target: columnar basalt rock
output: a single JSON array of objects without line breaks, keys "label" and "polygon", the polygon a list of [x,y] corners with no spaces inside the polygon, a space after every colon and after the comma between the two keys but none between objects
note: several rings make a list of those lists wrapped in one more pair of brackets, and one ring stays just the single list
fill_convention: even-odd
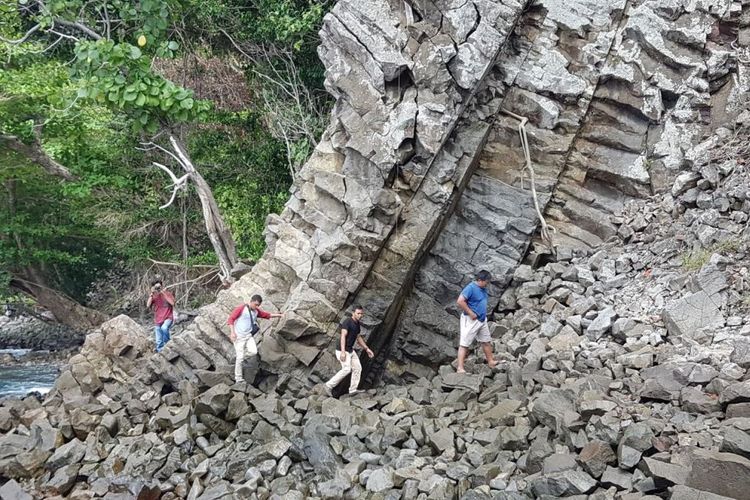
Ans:
[{"label": "columnar basalt rock", "polygon": [[663,8],[648,0],[560,3],[554,0],[393,3],[383,0],[369,3],[340,1],[324,19],[320,55],[327,69],[325,85],[336,99],[330,126],[296,181],[283,214],[268,217],[267,252],[251,272],[207,307],[184,337],[150,360],[152,374],[173,384],[207,370],[225,373],[234,353],[225,335],[224,318],[231,307],[256,291],[264,293],[266,307],[287,310],[283,320],[263,331],[259,349],[263,371],[303,380],[323,376],[336,367],[331,347],[336,325],[350,304],[361,303],[369,310],[365,325],[379,356],[365,367],[371,384],[385,374],[418,377],[451,360],[455,346],[455,297],[477,268],[488,268],[495,277],[491,287],[493,309],[531,245],[537,254],[547,251],[535,237],[538,224],[518,134],[519,122],[505,111],[528,117],[527,130],[540,207],[555,229],[559,255],[570,255],[570,248],[590,248],[618,234],[616,214],[628,200],[665,190],[684,164],[698,161],[687,149],[713,118],[705,112],[712,102],[736,95],[735,60],[728,56],[730,38],[720,34],[737,21],[738,11],[729,0]]}]

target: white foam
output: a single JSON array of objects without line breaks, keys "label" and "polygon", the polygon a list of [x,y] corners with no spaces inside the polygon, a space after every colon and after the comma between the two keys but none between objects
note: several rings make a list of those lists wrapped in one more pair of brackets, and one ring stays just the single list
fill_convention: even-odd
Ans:
[{"label": "white foam", "polygon": [[53,387],[31,387],[26,390],[27,395],[28,394],[32,392],[37,392],[43,395],[48,393],[52,388]]}]

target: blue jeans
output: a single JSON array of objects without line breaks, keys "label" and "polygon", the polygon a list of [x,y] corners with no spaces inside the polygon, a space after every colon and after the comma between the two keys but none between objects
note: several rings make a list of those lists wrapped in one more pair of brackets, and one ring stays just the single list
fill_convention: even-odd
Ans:
[{"label": "blue jeans", "polygon": [[170,339],[170,335],[169,330],[173,322],[173,319],[167,319],[160,325],[154,326],[155,336],[156,352],[160,352],[164,346]]}]

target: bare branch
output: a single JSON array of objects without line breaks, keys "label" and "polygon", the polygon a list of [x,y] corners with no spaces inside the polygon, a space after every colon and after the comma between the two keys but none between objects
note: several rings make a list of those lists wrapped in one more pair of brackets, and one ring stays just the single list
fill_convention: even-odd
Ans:
[{"label": "bare branch", "polygon": [[227,32],[222,28],[220,28],[219,31],[226,36],[235,48],[243,55],[247,58],[251,60],[253,60],[253,58],[243,50]]},{"label": "bare branch", "polygon": [[[155,265],[159,265],[177,267],[185,267],[185,264],[172,262],[159,261],[149,258],[147,259]],[[218,269],[218,266],[214,265],[202,264],[194,264],[189,267],[195,268]]]},{"label": "bare branch", "polygon": [[34,54],[41,54],[46,52],[52,49],[56,46],[64,39],[68,36],[56,33],[55,33],[51,30],[49,31],[53,33],[53,34],[57,34],[58,38],[53,42],[49,45],[43,49],[36,51],[32,51],[29,53]]},{"label": "bare branch", "polygon": [[33,33],[37,31],[41,28],[41,24],[36,24],[25,33],[20,39],[14,40],[8,39],[0,36],[0,41],[9,44],[14,45],[18,45],[25,42]]},{"label": "bare branch", "polygon": [[150,151],[154,149],[158,149],[159,150],[173,158],[181,167],[185,168],[183,163],[181,159],[176,155],[170,151],[156,143],[152,142],[142,143],[145,148],[135,148],[142,151]]},{"label": "bare branch", "polygon": [[173,182],[173,189],[172,194],[170,200],[166,204],[159,207],[160,209],[164,209],[170,206],[173,202],[179,189],[186,187],[188,179],[190,175],[186,174],[179,178],[177,178],[173,172],[167,167],[160,163],[156,162],[152,162],[154,166],[158,167],[164,171],[169,175]]},{"label": "bare branch", "polygon": [[106,35],[106,39],[110,39],[111,28],[111,24],[107,7],[106,1],[103,7],[103,18],[105,23]]},{"label": "bare branch", "polygon": [[104,38],[90,28],[76,21],[69,21],[58,18],[54,18],[54,24],[57,24],[78,30],[84,33],[94,40],[100,40]]}]

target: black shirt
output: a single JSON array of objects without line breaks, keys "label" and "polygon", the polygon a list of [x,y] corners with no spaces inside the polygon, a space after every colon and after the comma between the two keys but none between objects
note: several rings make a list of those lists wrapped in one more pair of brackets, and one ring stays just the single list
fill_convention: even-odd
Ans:
[{"label": "black shirt", "polygon": [[360,333],[360,324],[352,318],[350,317],[342,321],[339,327],[339,333],[342,329],[347,331],[345,342],[345,348],[346,352],[351,353],[355,342]]}]

